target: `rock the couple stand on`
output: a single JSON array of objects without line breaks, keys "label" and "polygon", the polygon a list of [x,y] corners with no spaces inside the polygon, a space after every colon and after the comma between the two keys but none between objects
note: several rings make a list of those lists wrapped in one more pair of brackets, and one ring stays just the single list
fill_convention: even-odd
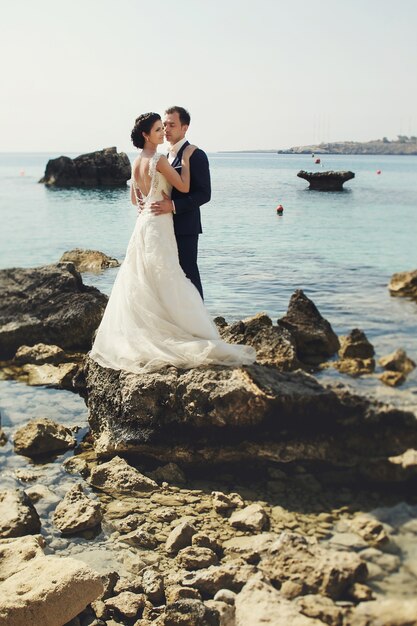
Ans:
[{"label": "rock the couple stand on", "polygon": [[[92,359],[104,367],[136,373],[150,372],[169,366],[186,369],[206,365],[219,365],[236,366],[253,363],[256,357],[255,350],[249,346],[229,344],[222,340],[202,300],[202,290],[196,261],[198,236],[202,232],[199,205],[210,200],[210,177],[207,158],[204,152],[198,149],[191,155],[189,164],[190,174],[189,192],[180,193],[158,169],[171,167],[176,176],[181,173],[182,156],[189,143],[185,142],[170,166],[165,163],[166,158],[156,151],[149,160],[149,166],[141,182],[132,175],[133,190],[138,204],[138,188],[142,197],[139,214],[128,246],[125,259],[119,271],[90,355]],[[168,197],[174,201],[175,212],[154,213],[153,206]],[[140,116],[139,128],[142,133],[152,138],[159,130],[160,118],[149,127]],[[145,147],[155,145],[146,138]],[[165,169],[171,179],[174,175]]]}]

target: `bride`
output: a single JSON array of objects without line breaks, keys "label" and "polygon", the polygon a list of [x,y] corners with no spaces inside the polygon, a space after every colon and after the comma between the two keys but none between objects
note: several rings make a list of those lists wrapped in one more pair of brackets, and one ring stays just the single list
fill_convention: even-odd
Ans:
[{"label": "bride", "polygon": [[148,112],[137,118],[132,134],[133,145],[143,150],[133,163],[131,185],[132,199],[139,209],[138,218],[128,245],[126,255],[117,276],[90,354],[91,358],[104,367],[136,373],[150,372],[169,366],[186,369],[206,365],[221,365],[236,366],[253,363],[256,357],[255,350],[251,346],[228,344],[220,338],[216,325],[212,321],[197,289],[185,275],[179,263],[172,213],[156,215],[151,211],[151,204],[163,198],[163,192],[170,196],[173,187],[183,192],[189,192],[190,178],[189,158],[197,147],[189,145],[183,153],[181,176],[169,163],[166,157],[157,152],[157,146],[164,142],[164,130],[160,115]]}]

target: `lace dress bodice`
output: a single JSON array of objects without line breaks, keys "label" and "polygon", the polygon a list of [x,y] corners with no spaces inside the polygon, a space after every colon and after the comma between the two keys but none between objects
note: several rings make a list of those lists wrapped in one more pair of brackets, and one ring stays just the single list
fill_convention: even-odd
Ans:
[{"label": "lace dress bodice", "polygon": [[[162,191],[170,197],[171,196],[172,186],[168,181],[156,168],[159,159],[162,155],[156,152],[154,156],[149,161],[149,167],[148,171],[150,178],[150,187],[149,192],[145,197],[142,193],[144,204],[144,209],[148,208],[152,202],[158,201],[163,199]],[[137,205],[139,206],[139,199],[137,191],[140,190],[139,186],[132,173],[131,183],[133,187]]]}]

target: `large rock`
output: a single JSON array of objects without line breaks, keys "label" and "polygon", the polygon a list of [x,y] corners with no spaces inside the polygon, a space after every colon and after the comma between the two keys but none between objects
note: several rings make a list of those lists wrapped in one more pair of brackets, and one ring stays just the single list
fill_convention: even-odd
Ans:
[{"label": "large rock", "polygon": [[160,622],[161,626],[220,626],[219,615],[216,610],[207,606],[198,599],[181,599],[166,606],[164,615]]},{"label": "large rock", "polygon": [[274,326],[271,319],[265,314],[261,313],[247,319],[228,325],[224,319],[219,317],[214,320],[218,326],[220,334],[224,340],[230,343],[247,344],[255,348],[257,353],[257,362],[266,365],[272,365],[283,371],[292,371],[301,367],[301,364],[297,357],[295,342],[291,334],[285,328],[278,326]]},{"label": "large rock", "polygon": [[247,564],[239,558],[220,565],[214,565],[204,569],[194,571],[187,574],[182,578],[182,586],[189,586],[198,589],[204,597],[213,597],[220,589],[229,589],[236,592],[240,590],[243,586],[256,571],[255,567]]},{"label": "large rock", "polygon": [[402,349],[398,349],[391,354],[381,357],[378,362],[385,369],[390,371],[401,372],[406,376],[416,367],[416,363],[411,359],[407,356],[406,352]]},{"label": "large rock", "polygon": [[124,152],[118,153],[116,146],[94,152],[81,155],[73,159],[63,156],[48,161],[44,176],[39,182],[49,186],[72,187],[123,187],[131,176],[131,165],[128,157]]},{"label": "large rock", "polygon": [[402,296],[409,297],[417,301],[417,270],[413,271],[408,271],[396,273],[392,275],[389,285],[389,290],[391,295],[396,296]]},{"label": "large rock", "polygon": [[323,626],[323,621],[308,617],[302,614],[298,607],[293,603],[285,598],[270,584],[264,580],[258,574],[250,579],[237,596],[235,605],[236,609],[235,617],[236,619],[236,626],[249,626]]},{"label": "large rock", "polygon": [[78,532],[96,527],[102,520],[102,515],[100,503],[86,496],[82,488],[81,484],[77,483],[68,491],[64,498],[58,505],[55,510],[53,519],[56,527],[64,534],[68,534]]},{"label": "large rock", "polygon": [[57,345],[63,349],[76,350],[88,350],[91,346],[93,335],[101,320],[108,298],[94,287],[85,286],[80,275],[71,263],[46,266],[32,269],[15,268],[0,270],[0,353],[2,359],[9,359],[13,357],[20,346],[42,343]]},{"label": "large rock", "polygon": [[283,585],[287,580],[300,586],[301,593],[320,594],[338,600],[354,582],[363,582],[367,576],[367,566],[356,553],[338,551],[323,547],[310,541],[303,536],[291,533],[282,533],[279,539],[270,546],[258,567],[275,585]]},{"label": "large rock", "polygon": [[64,426],[55,422],[48,418],[34,418],[15,432],[14,437],[14,444],[15,452],[30,457],[36,457],[42,455],[65,451],[76,446],[76,440],[71,430]]},{"label": "large rock", "polygon": [[141,493],[155,490],[159,488],[156,482],[141,473],[136,469],[128,464],[124,459],[117,456],[110,461],[97,466],[91,472],[89,479],[90,484],[94,487],[108,493],[126,493],[130,494],[133,492]]},{"label": "large rock", "polygon": [[0,626],[27,626],[31,625],[54,626],[62,626],[78,615],[89,604],[102,594],[104,588],[100,575],[81,562],[71,558],[61,558],[53,556],[46,556],[32,559],[25,568],[11,576],[0,584]]},{"label": "large rock", "polygon": [[63,349],[58,346],[43,344],[45,343],[39,343],[32,346],[21,346],[17,351],[14,358],[14,362],[18,364],[27,364],[42,365],[47,363],[58,364],[62,362],[65,358],[65,353]]},{"label": "large rock", "polygon": [[309,183],[309,189],[321,191],[343,191],[343,184],[347,181],[354,178],[355,176],[354,172],[348,171],[336,171],[314,172],[307,172],[301,169],[297,174],[297,176],[308,181]]},{"label": "large rock", "polygon": [[40,535],[34,536],[28,535],[23,537],[4,539],[0,539],[0,582],[9,578],[9,577],[25,568],[32,559],[40,557],[44,555],[43,549],[44,543],[43,537]]},{"label": "large rock", "polygon": [[117,267],[121,265],[118,260],[107,255],[99,251],[76,248],[65,252],[61,257],[59,263],[67,262],[71,262],[79,272],[97,272],[107,268]]},{"label": "large rock", "polygon": [[4,490],[0,492],[0,538],[9,538],[32,534],[36,534],[40,532],[41,525],[39,517],[37,512],[31,501],[25,492],[19,489],[14,490]]},{"label": "large rock", "polygon": [[414,598],[398,597],[386,598],[380,597],[378,600],[370,602],[362,602],[352,611],[350,619],[347,620],[346,626],[417,626],[417,600]]},{"label": "large rock", "polygon": [[346,336],[340,337],[340,342],[341,346],[339,350],[339,357],[342,359],[368,359],[373,357],[375,353],[374,348],[367,338],[365,333],[359,329],[355,328]]},{"label": "large rock", "polygon": [[320,362],[334,355],[340,349],[340,343],[329,322],[323,318],[314,303],[306,296],[302,290],[296,290],[291,297],[286,315],[278,320],[278,325],[288,329],[295,340],[298,356],[301,361],[316,363]]},{"label": "large rock", "polygon": [[260,532],[268,525],[268,517],[262,506],[256,503],[250,505],[233,513],[230,518],[230,523],[233,528],[251,532]]},{"label": "large rock", "polygon": [[[183,371],[170,368],[142,376],[109,370],[88,360],[86,373],[90,414],[89,419],[96,450],[100,455],[136,453],[144,457],[182,464],[241,461],[251,459],[266,459],[281,462],[296,460],[315,460],[353,467],[359,478],[366,467],[367,477],[384,481],[394,466],[387,457],[398,455],[411,447],[417,447],[417,424],[414,414],[373,402],[342,387],[325,388],[313,377],[302,372],[279,372],[276,368],[258,365],[241,368],[213,367]],[[380,468],[385,458],[386,468]]]}]

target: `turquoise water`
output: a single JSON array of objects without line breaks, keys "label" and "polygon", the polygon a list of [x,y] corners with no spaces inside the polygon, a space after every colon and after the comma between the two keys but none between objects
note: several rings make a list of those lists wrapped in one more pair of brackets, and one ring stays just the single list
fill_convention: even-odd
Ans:
[{"label": "turquoise water", "polygon": [[[291,295],[297,287],[304,289],[340,336],[355,327],[363,329],[376,348],[378,357],[401,346],[417,361],[417,303],[390,297],[387,287],[392,272],[417,268],[417,157],[330,156],[321,158],[325,169],[352,169],[357,177],[347,183],[344,193],[308,192],[306,183],[295,175],[301,169],[319,169],[309,156],[264,154],[212,154],[210,158],[213,187],[212,201],[202,209],[204,233],[200,240],[200,265],[207,305],[213,315],[223,315],[230,321],[264,311],[275,320],[285,313]],[[46,162],[58,154],[0,154],[0,268],[16,266],[28,267],[57,262],[64,251],[77,247],[99,249],[122,260],[136,217],[135,208],[130,204],[128,188],[119,190],[69,190],[49,189],[37,183],[43,174]],[[95,555],[97,567],[114,553],[105,531],[94,542],[81,538],[63,538],[51,521],[56,504],[80,477],[66,473],[61,461],[72,455],[72,450],[41,465],[14,453],[11,438],[15,429],[32,418],[45,416],[76,429],[79,442],[88,428],[86,407],[83,400],[71,392],[31,387],[12,381],[0,381],[0,401],[1,423],[10,441],[0,451],[1,488],[28,487],[17,471],[31,471],[36,484],[47,485],[51,491],[35,505],[42,518],[42,532],[47,540],[47,552],[86,558]],[[375,376],[352,379],[329,369],[318,376],[324,382],[346,382],[357,390],[411,409],[417,410],[417,371],[412,372],[404,386],[393,390],[381,384]],[[118,269],[96,274],[84,274],[84,282],[109,293]],[[415,581],[400,578],[396,584],[394,573],[393,593],[415,596]],[[278,204],[284,205],[284,215],[278,218],[275,209]],[[415,540],[409,537],[409,550],[415,551]],[[113,568],[122,571],[115,554]]]},{"label": "turquoise water", "polygon": [[[355,327],[363,329],[376,347],[378,356],[402,345],[416,361],[417,357],[417,303],[389,297],[387,286],[392,273],[417,267],[417,157],[395,156],[322,156],[323,168],[306,155],[248,154],[209,154],[213,190],[212,201],[202,209],[204,234],[200,239],[200,266],[207,305],[211,313],[233,320],[265,310],[274,320],[285,313],[291,295],[297,287],[304,289],[339,335]],[[0,154],[0,267],[22,266],[29,267],[58,261],[63,252],[74,247],[94,248],[122,260],[136,217],[135,208],[129,203],[129,189],[106,190],[49,189],[37,182],[43,174],[47,161],[58,154]],[[346,183],[344,192],[321,193],[307,190],[307,183],[295,175],[299,170],[348,169],[355,172],[356,178]],[[98,275],[84,274],[84,281],[109,293],[116,274],[116,268]],[[414,372],[402,390],[414,390],[417,377]],[[366,379],[355,384],[380,388],[379,383]],[[277,216],[275,209],[278,204],[284,205],[283,217]]]}]

